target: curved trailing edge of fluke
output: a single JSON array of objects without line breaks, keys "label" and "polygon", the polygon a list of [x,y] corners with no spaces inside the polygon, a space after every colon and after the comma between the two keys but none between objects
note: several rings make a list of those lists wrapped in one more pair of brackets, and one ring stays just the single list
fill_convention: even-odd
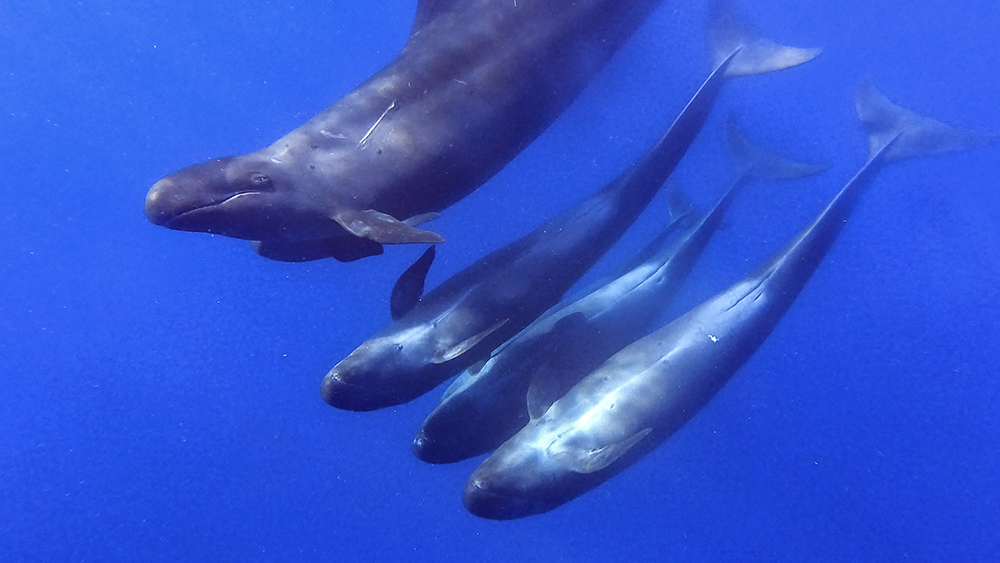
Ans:
[{"label": "curved trailing edge of fluke", "polygon": [[868,134],[870,158],[881,152],[887,162],[910,157],[938,155],[968,150],[1000,142],[1000,133],[981,132],[962,129],[951,126],[893,104],[865,78],[858,87],[855,102],[858,117]]},{"label": "curved trailing edge of fluke", "polygon": [[729,115],[724,126],[724,136],[729,153],[741,177],[747,175],[754,178],[778,180],[799,178],[819,173],[827,169],[826,165],[801,162],[785,158],[760,146],[748,139],[738,126],[733,115]]},{"label": "curved trailing edge of fluke", "polygon": [[736,13],[729,0],[716,0],[712,5],[709,16],[709,38],[714,64],[718,65],[736,50],[740,51],[726,70],[726,77],[757,75],[798,66],[815,58],[822,52],[821,48],[800,48],[781,45],[761,35],[759,31]]}]

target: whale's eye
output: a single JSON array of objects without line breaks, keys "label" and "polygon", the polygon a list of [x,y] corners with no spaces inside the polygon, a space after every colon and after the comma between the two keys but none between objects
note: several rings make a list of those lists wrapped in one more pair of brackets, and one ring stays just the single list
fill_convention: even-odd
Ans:
[{"label": "whale's eye", "polygon": [[253,185],[259,188],[267,187],[271,185],[271,180],[269,176],[265,174],[255,172],[250,175],[250,180]]}]

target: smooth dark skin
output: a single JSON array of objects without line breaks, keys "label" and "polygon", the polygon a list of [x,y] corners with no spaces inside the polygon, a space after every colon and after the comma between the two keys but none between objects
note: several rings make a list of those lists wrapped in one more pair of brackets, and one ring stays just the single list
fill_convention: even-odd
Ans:
[{"label": "smooth dark skin", "polygon": [[264,256],[288,262],[332,257],[347,261],[382,253],[382,244],[444,242],[437,234],[400,223],[416,215],[440,211],[466,196],[507,164],[556,118],[660,2],[656,0],[535,0],[518,3],[508,0],[420,0],[411,37],[400,55],[389,65],[319,115],[265,149],[246,155],[215,160],[182,169],[158,182],[147,194],[146,212],[151,222],[177,230],[206,232],[255,241],[255,249]]}]

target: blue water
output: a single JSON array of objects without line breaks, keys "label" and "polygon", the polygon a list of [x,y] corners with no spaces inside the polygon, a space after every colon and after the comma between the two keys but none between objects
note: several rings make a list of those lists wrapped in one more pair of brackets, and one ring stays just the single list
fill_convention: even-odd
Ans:
[{"label": "blue water", "polygon": [[[342,413],[322,403],[317,386],[328,369],[389,319],[387,297],[396,276],[423,248],[390,248],[384,256],[353,263],[282,264],[258,258],[243,241],[156,228],[143,215],[144,192],[161,176],[208,158],[257,150],[308,119],[388,62],[404,44],[415,9],[414,0],[303,2],[84,1],[8,0],[0,5],[0,484],[0,561],[253,561],[408,560],[701,561],[988,560],[1000,553],[1000,396],[997,312],[1000,307],[1000,147],[897,165],[880,175],[823,265],[765,345],[696,419],[654,453],[602,487],[549,514],[503,524],[474,518],[461,506],[460,490],[479,460],[443,467],[420,464],[409,451],[411,437],[440,394],[377,413]],[[825,47],[822,57],[800,69],[729,83],[712,119],[675,176],[698,205],[709,205],[733,176],[720,137],[722,118],[734,111],[750,136],[787,155],[830,163],[830,171],[810,180],[753,186],[740,197],[671,313],[678,314],[744,276],[808,222],[866,158],[866,142],[853,114],[853,87],[867,75],[895,102],[953,124],[999,131],[1000,4],[987,0],[890,2],[769,0],[740,6],[764,32],[788,44]],[[643,152],[670,122],[707,72],[701,2],[665,2],[562,118],[504,171],[432,225],[447,238],[428,281],[431,286],[597,189]],[[665,205],[658,199],[597,271],[606,271],[663,225]]]}]

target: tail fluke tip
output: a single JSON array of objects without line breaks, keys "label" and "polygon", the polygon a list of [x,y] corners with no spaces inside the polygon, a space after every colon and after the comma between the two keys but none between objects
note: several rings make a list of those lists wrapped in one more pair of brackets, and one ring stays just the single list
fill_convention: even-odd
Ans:
[{"label": "tail fluke tip", "polygon": [[1000,134],[974,131],[957,128],[898,106],[892,102],[874,86],[870,80],[866,78],[861,81],[857,90],[855,102],[858,117],[868,133],[870,157],[881,153],[888,161],[911,157],[937,155],[963,151],[1000,142]]}]

